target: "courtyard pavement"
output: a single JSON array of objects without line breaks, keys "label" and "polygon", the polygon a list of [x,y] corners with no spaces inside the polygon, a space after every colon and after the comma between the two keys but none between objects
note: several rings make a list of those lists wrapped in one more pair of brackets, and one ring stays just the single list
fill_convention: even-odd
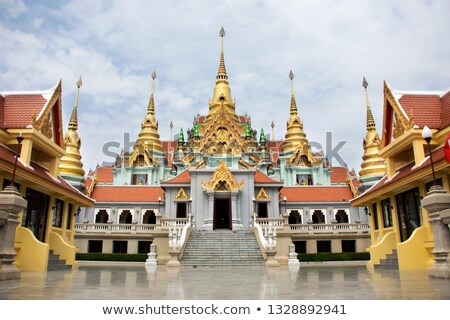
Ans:
[{"label": "courtyard pavement", "polygon": [[184,267],[177,269],[160,266],[147,271],[143,264],[121,264],[117,265],[105,264],[81,265],[73,271],[21,272],[21,279],[0,282],[0,300],[149,300],[288,300],[292,299],[321,300],[401,300],[405,299],[422,300],[450,300],[450,280],[429,278],[426,271],[402,271],[392,270],[369,272],[363,264],[343,265],[330,264],[318,265],[302,265],[299,270],[293,271],[286,266],[276,268],[254,267],[190,268]]}]

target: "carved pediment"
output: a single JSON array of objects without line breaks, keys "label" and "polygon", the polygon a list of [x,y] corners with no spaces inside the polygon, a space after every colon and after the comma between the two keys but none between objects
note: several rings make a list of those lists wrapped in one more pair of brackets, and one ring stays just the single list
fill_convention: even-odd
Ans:
[{"label": "carved pediment", "polygon": [[257,200],[267,201],[271,199],[270,198],[263,187],[261,187],[256,197],[256,201]]},{"label": "carved pediment", "polygon": [[130,156],[128,160],[128,164],[131,166],[137,167],[148,166],[154,166],[159,164],[160,160],[154,158],[152,154],[148,151],[142,143],[136,143],[134,147],[134,150],[131,156]]},{"label": "carved pediment", "polygon": [[234,190],[241,190],[245,181],[243,179],[239,184],[236,180],[234,176],[226,165],[225,161],[223,159],[220,164],[216,170],[213,174],[211,178],[207,183],[202,179],[201,181],[203,189],[208,190],[213,190],[219,192],[228,192]]},{"label": "carved pediment", "polygon": [[186,193],[183,187],[181,187],[178,192],[175,198],[175,200],[189,200],[189,196]]},{"label": "carved pediment", "polygon": [[295,166],[309,166],[307,167],[319,165],[321,161],[319,159],[315,158],[310,149],[309,145],[300,145],[294,152],[291,157],[291,158],[286,161],[288,165]]}]

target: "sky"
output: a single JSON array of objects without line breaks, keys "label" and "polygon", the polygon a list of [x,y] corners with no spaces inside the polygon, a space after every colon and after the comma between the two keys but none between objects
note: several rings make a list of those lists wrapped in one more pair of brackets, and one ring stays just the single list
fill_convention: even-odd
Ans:
[{"label": "sky", "polygon": [[[383,79],[394,89],[446,91],[450,88],[450,42],[447,37],[450,26],[450,1],[389,1],[385,0],[371,1],[264,1],[260,0],[188,1],[162,0],[93,1],[87,0],[55,1],[0,0],[0,91],[41,90],[51,88],[62,80],[63,121],[65,130],[74,104],[77,78],[83,77],[78,106],[79,132],[82,142],[81,150],[85,172],[104,161],[114,161],[102,150],[109,142],[124,144],[125,134],[134,142],[140,130],[140,123],[145,117],[152,86],[151,72],[156,69],[155,92],[156,116],[159,122],[159,133],[162,140],[170,140],[169,122],[173,122],[173,134],[192,127],[195,114],[207,114],[209,100],[212,96],[220,58],[220,27],[224,27],[226,34],[224,39],[225,61],[232,95],[236,102],[236,113],[250,115],[254,129],[271,133],[271,121],[275,124],[275,139],[284,139],[290,104],[290,69],[294,74],[293,84],[299,113],[308,141],[329,150],[341,145],[338,154],[350,169],[360,170],[366,116],[365,93],[361,84],[363,76],[367,78],[370,102],[378,131],[381,136],[383,100]],[[327,140],[327,132],[331,132],[332,141]],[[334,158],[333,165],[341,165]]]}]

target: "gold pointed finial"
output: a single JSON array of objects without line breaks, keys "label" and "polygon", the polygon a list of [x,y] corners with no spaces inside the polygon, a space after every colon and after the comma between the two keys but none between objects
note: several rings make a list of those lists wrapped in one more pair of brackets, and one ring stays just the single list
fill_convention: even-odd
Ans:
[{"label": "gold pointed finial", "polygon": [[367,80],[366,79],[364,75],[363,78],[362,86],[367,90],[368,84]]},{"label": "gold pointed finial", "polygon": [[223,79],[221,80],[226,80],[228,79],[226,70],[225,66],[224,57],[224,41],[223,39],[225,35],[225,31],[222,25],[220,32],[219,31],[219,35],[221,38],[221,50],[219,68],[218,73],[216,79],[218,80]]},{"label": "gold pointed finial", "polygon": [[152,96],[154,93],[154,84],[156,77],[156,72],[154,69],[152,73],[151,72],[152,82]]},{"label": "gold pointed finial", "polygon": [[291,94],[294,95],[293,82],[294,75],[292,71],[293,70],[290,70],[289,75],[289,76],[291,83]]},{"label": "gold pointed finial", "polygon": [[80,76],[76,84],[78,89],[82,86],[82,77]]},{"label": "gold pointed finial", "polygon": [[155,111],[154,100],[154,84],[156,77],[156,72],[154,69],[152,73],[151,72],[152,84],[152,90],[149,102],[148,107],[147,113],[150,114],[154,115]]},{"label": "gold pointed finial", "polygon": [[296,115],[298,112],[295,99],[294,93],[293,82],[294,75],[292,71],[293,70],[290,70],[289,75],[290,80],[291,84],[291,99],[290,114],[292,115]]},{"label": "gold pointed finial", "polygon": [[365,90],[366,99],[367,117],[366,124],[367,130],[376,130],[376,127],[372,112],[371,111],[369,100],[367,86],[368,88],[368,83],[365,77],[363,77],[362,87],[363,86]]},{"label": "gold pointed finial", "polygon": [[79,95],[79,90],[82,85],[82,80],[81,76],[80,76],[76,83],[77,89],[75,101],[74,106],[68,126],[69,130],[74,131],[76,131],[78,128],[77,111]]}]

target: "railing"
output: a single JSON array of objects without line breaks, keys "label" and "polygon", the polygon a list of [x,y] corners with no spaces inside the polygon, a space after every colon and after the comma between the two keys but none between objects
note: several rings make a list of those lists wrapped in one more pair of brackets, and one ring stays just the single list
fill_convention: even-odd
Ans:
[{"label": "railing", "polygon": [[188,223],[189,219],[187,218],[161,218],[161,226],[178,227],[182,227]]},{"label": "railing", "polygon": [[277,227],[284,225],[284,218],[256,218],[256,214],[253,217],[253,226],[256,228],[259,241],[265,249],[274,249],[276,246],[276,237]]},{"label": "railing", "polygon": [[333,233],[337,234],[346,233],[368,233],[370,228],[369,224],[353,223],[335,223],[331,224],[290,224],[288,225],[292,231],[306,233]]},{"label": "railing", "polygon": [[128,234],[135,233],[147,233],[152,232],[155,228],[156,224],[124,224],[102,223],[76,223],[74,229],[75,233],[130,233]]},{"label": "railing", "polygon": [[169,246],[174,249],[178,249],[182,248],[185,244],[187,237],[189,228],[191,227],[191,219],[187,218],[183,226],[180,224],[173,224],[169,226]]},{"label": "railing", "polygon": [[269,224],[271,226],[283,226],[285,223],[285,219],[283,218],[256,218],[256,220],[260,226],[267,226],[268,228]]}]

